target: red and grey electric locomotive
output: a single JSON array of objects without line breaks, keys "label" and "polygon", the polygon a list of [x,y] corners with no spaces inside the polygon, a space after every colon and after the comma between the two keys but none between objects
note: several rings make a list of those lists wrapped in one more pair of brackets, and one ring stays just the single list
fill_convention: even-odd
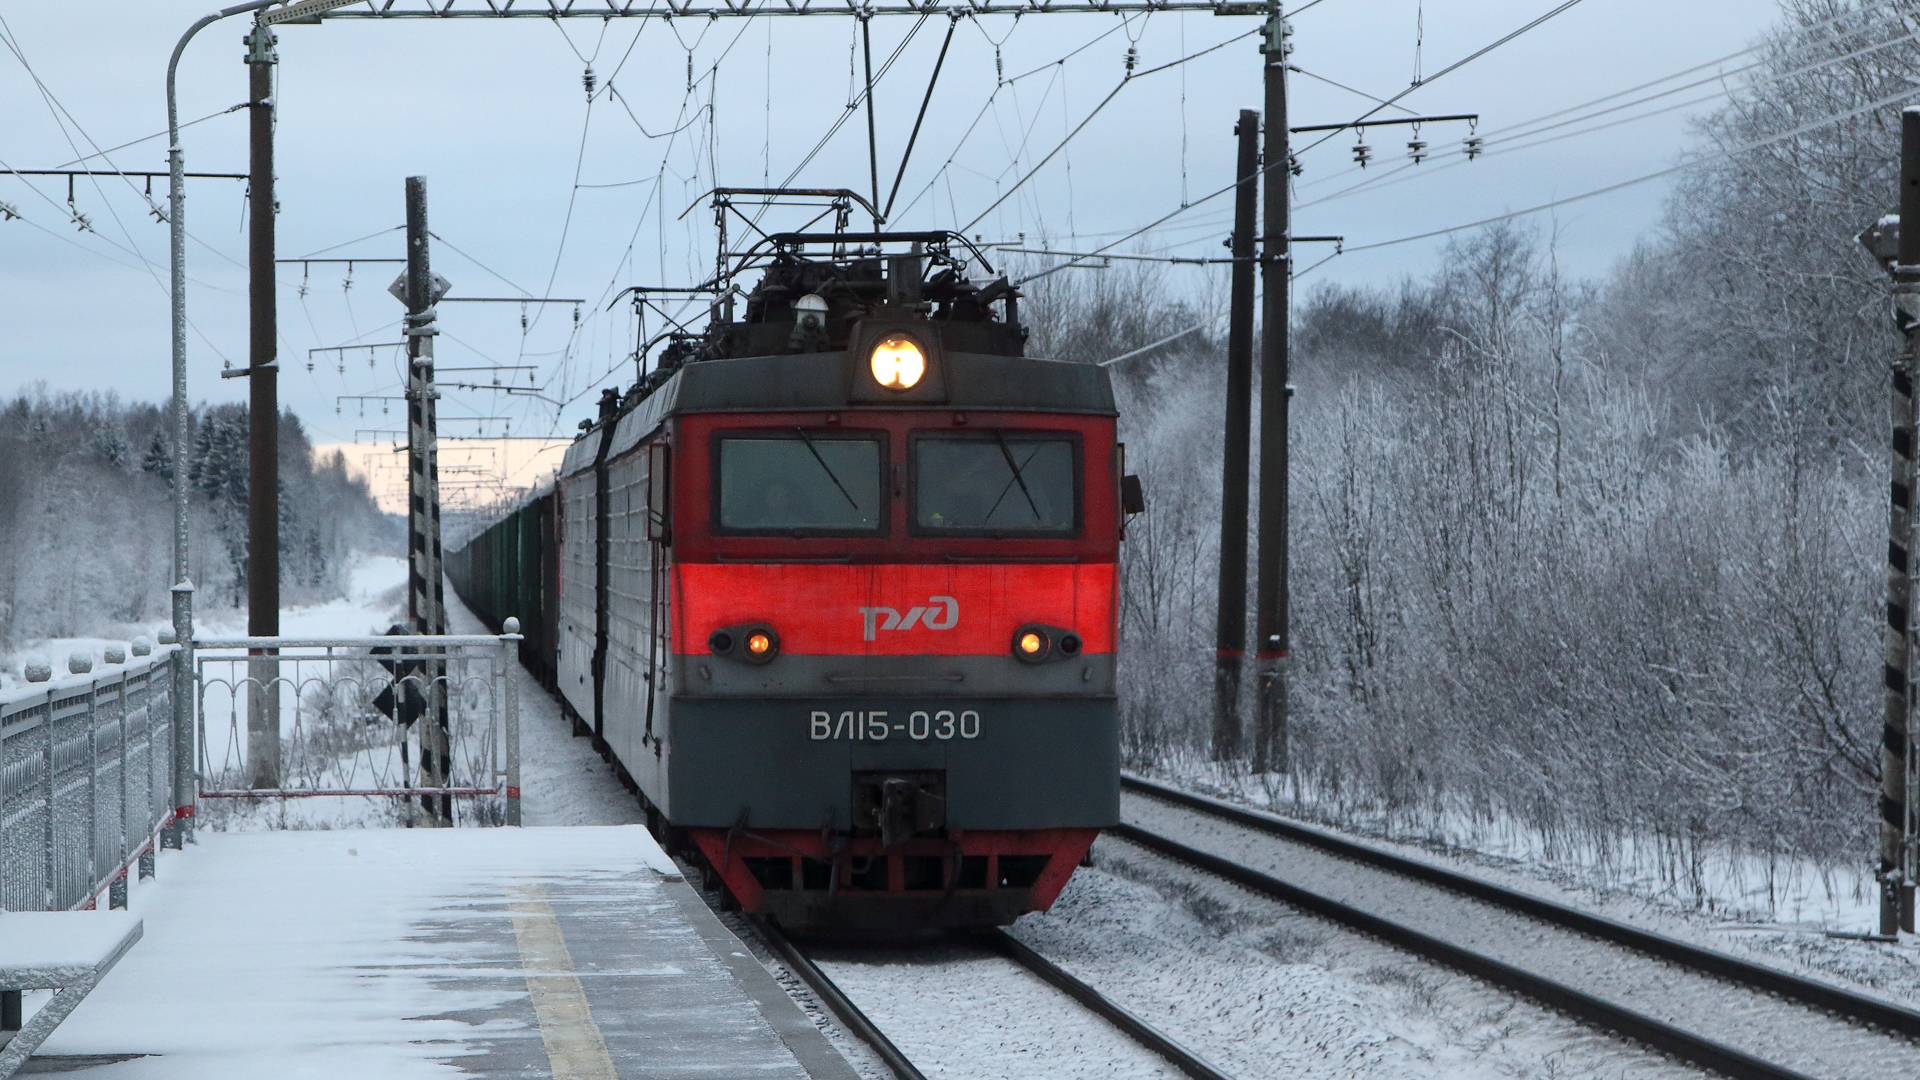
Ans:
[{"label": "red and grey electric locomotive", "polygon": [[[651,825],[671,845],[699,857],[741,907],[793,926],[916,927],[997,924],[1050,905],[1119,807],[1115,675],[1118,544],[1138,487],[1124,473],[1112,388],[1102,367],[1025,357],[1016,292],[1003,277],[977,285],[966,272],[986,261],[955,234],[774,233],[757,248],[759,279],[738,310],[723,292],[705,333],[673,337],[657,366],[626,396],[610,394],[563,461],[548,533],[504,522],[449,560],[457,587],[486,618],[526,613],[529,574],[544,581],[530,635],[551,651],[551,674],[568,709],[643,798]],[[527,566],[526,536],[544,539],[555,575]],[[505,531],[520,555],[493,554]]]}]

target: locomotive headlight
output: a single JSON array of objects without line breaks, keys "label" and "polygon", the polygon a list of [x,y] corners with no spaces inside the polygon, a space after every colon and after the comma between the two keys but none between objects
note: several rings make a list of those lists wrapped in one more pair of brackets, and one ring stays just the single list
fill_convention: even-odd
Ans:
[{"label": "locomotive headlight", "polygon": [[1010,648],[1014,658],[1022,663],[1035,665],[1073,659],[1082,653],[1084,643],[1078,633],[1056,626],[1029,623],[1016,628]]},{"label": "locomotive headlight", "polygon": [[1046,654],[1048,646],[1047,636],[1038,630],[1026,629],[1017,634],[1014,642],[1016,655],[1022,660],[1038,660]]},{"label": "locomotive headlight", "polygon": [[881,386],[891,390],[902,391],[910,389],[919,383],[925,374],[927,365],[925,352],[919,343],[904,334],[890,334],[876,343],[870,352],[870,369],[874,378]]},{"label": "locomotive headlight", "polygon": [[771,662],[780,652],[780,640],[778,634],[771,626],[764,624],[750,624],[743,626],[722,627],[713,631],[708,638],[709,648],[715,655],[734,659],[757,665]]}]

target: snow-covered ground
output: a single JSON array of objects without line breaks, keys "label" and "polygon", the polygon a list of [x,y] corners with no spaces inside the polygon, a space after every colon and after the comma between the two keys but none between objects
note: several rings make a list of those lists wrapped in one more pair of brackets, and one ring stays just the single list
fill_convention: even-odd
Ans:
[{"label": "snow-covered ground", "polygon": [[808,948],[813,959],[926,1076],[972,1080],[1024,1080],[1035,1077],[1065,1080],[1176,1080],[1182,1074],[1169,1063],[1006,958],[991,955],[979,946],[938,943],[896,948]]},{"label": "snow-covered ground", "polygon": [[1432,823],[1411,828],[1399,819],[1309,791],[1283,794],[1281,778],[1225,770],[1210,760],[1183,758],[1156,765],[1152,774],[1171,783],[1365,835],[1445,851],[1464,852],[1499,863],[1539,867],[1545,877],[1602,892],[1627,894],[1664,907],[1708,912],[1729,920],[1772,923],[1813,931],[1859,932],[1877,926],[1877,899],[1872,866],[1817,865],[1803,860],[1700,851],[1697,866],[1682,866],[1685,858],[1654,837],[1626,837],[1600,852],[1562,836],[1548,836],[1506,820],[1455,812],[1430,813]]},{"label": "snow-covered ground", "polygon": [[[547,1058],[537,1050],[550,1019],[529,1005],[529,980],[592,974],[599,995],[617,978],[680,978],[697,994],[714,984],[691,969],[716,966],[697,939],[674,927],[662,949],[674,962],[643,964],[626,955],[553,955],[520,941],[528,917],[565,920],[578,949],[593,919],[646,939],[645,919],[672,907],[660,898],[679,873],[641,830],[382,830],[215,836],[185,854],[164,853],[157,882],[134,888],[132,910],[145,921],[145,936],[44,1046],[48,1055],[142,1055],[85,1073],[115,1080],[410,1079],[464,1077],[461,1058],[514,1062],[494,1075],[538,1075]],[[617,1015],[600,1023],[611,1033],[626,1019]],[[752,1007],[735,996],[735,1013]],[[628,1001],[647,1000],[644,987]]]},{"label": "snow-covered ground", "polygon": [[1224,775],[1210,763],[1196,763],[1156,774],[1155,779],[1335,828],[1393,850],[1518,889],[1707,946],[1851,982],[1920,1005],[1920,940],[1908,936],[1896,945],[1832,936],[1829,931],[1857,933],[1877,925],[1873,895],[1860,893],[1860,883],[1810,866],[1766,867],[1759,859],[1710,866],[1724,892],[1744,896],[1750,902],[1738,908],[1699,909],[1660,882],[1655,874],[1632,871],[1632,853],[1621,854],[1614,870],[1604,872],[1578,860],[1554,857],[1543,851],[1539,839],[1519,830],[1462,822],[1438,835],[1407,836],[1404,830],[1389,831],[1384,821],[1317,813],[1314,803],[1275,805],[1271,789],[1253,777]]},{"label": "snow-covered ground", "polygon": [[1409,957],[1394,948],[1108,838],[1095,845],[1095,868],[1079,870],[1050,912],[1024,917],[1013,929],[1019,938],[1234,1076],[1283,1076],[1292,1078],[1425,1077],[1476,1080],[1489,1077],[1644,1078],[1696,1075],[1691,1071],[1466,976]]},{"label": "snow-covered ground", "polygon": [[[350,573],[348,595],[324,604],[285,608],[280,616],[283,636],[356,636],[383,633],[404,609],[405,558],[363,554]],[[35,659],[50,663],[56,675],[67,673],[68,657],[77,651],[91,656],[98,671],[106,647],[126,648],[136,635],[155,641],[172,626],[170,619],[159,619],[145,625],[125,625],[111,628],[123,637],[97,636],[32,639],[0,657],[0,690],[24,681],[24,664]],[[196,638],[244,636],[247,632],[245,611],[226,609],[197,614],[195,624]]]}]

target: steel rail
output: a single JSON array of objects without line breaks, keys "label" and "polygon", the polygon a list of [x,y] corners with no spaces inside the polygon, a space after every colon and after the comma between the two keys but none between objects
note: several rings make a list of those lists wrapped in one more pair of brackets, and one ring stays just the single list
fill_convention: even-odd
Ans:
[{"label": "steel rail", "polygon": [[925,1076],[905,1055],[845,994],[820,967],[809,958],[769,920],[749,916],[749,922],[794,974],[807,984],[820,1000],[846,1029],[867,1044],[899,1080],[926,1080]]},{"label": "steel rail", "polygon": [[1813,1080],[1805,1074],[1784,1067],[1561,983],[1415,930],[1213,854],[1125,823],[1108,829],[1109,834],[1202,869],[1241,886],[1380,939],[1402,949],[1532,999],[1571,1016],[1614,1031],[1675,1058],[1730,1077],[1761,1080]]},{"label": "steel rail", "polygon": [[1326,830],[1124,773],[1123,788],[1290,840],[1344,858],[1444,888],[1481,901],[1666,961],[1713,975],[1749,988],[1920,1040],[1920,1011],[1716,951],[1346,838]]},{"label": "steel rail", "polygon": [[995,929],[978,935],[981,940],[1119,1029],[1135,1041],[1167,1060],[1183,1073],[1198,1080],[1232,1080],[1229,1076],[1193,1052],[1028,946],[1003,929]]}]

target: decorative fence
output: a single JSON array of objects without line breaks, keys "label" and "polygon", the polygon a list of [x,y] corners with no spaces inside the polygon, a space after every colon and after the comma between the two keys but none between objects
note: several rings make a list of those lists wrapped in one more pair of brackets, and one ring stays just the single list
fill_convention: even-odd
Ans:
[{"label": "decorative fence", "polygon": [[[0,911],[86,909],[106,895],[111,906],[124,907],[128,873],[150,878],[163,831],[170,847],[190,837],[199,800],[252,804],[324,796],[361,799],[377,808],[355,824],[520,824],[519,725],[515,682],[517,623],[501,636],[401,636],[327,639],[255,638],[197,640],[179,664],[180,645],[135,641],[128,649],[109,648],[98,671],[88,655],[75,653],[60,679],[44,664],[29,664],[26,686],[0,692]],[[190,669],[197,691],[186,730],[175,736],[175,672]],[[192,776],[177,766],[194,761]],[[272,718],[251,726],[253,714]]]},{"label": "decorative fence", "polygon": [[29,665],[27,687],[0,692],[0,911],[91,909],[106,892],[113,907],[126,905],[126,875],[137,865],[141,877],[152,876],[159,834],[180,816],[171,794],[176,757],[173,718],[173,643],[156,647],[143,640],[132,643],[132,658],[121,648],[108,648],[102,670],[94,672],[91,657],[77,653],[68,660],[69,674],[56,680],[45,665]]},{"label": "decorative fence", "polygon": [[[520,824],[518,699],[512,672],[517,663],[518,625],[511,619],[504,635],[307,638],[277,637],[196,640],[193,661],[199,693],[196,710],[198,798],[256,804],[278,800],[288,824]],[[349,822],[287,810],[288,799],[360,799],[365,810]]]}]

